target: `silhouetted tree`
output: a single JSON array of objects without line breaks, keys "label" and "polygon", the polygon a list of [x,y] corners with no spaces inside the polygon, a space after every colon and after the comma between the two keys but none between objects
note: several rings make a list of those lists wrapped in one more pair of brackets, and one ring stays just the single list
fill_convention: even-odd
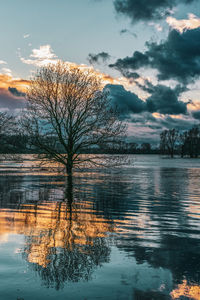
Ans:
[{"label": "silhouetted tree", "polygon": [[95,162],[92,158],[88,156],[81,157],[80,154],[89,148],[104,144],[109,144],[117,142],[119,138],[124,134],[125,126],[118,119],[116,111],[112,108],[109,98],[102,89],[101,81],[93,71],[72,67],[62,61],[54,65],[49,65],[39,70],[31,82],[30,86],[27,93],[28,104],[27,108],[28,112],[22,123],[25,127],[35,147],[41,151],[48,160],[55,161],[64,165],[68,174],[72,174],[72,168],[84,161]]},{"label": "silhouetted tree", "polygon": [[176,145],[176,144],[178,140],[179,134],[178,130],[174,129],[170,129],[172,130],[164,130],[160,135],[160,150],[164,153],[168,152],[167,153],[171,156],[172,159],[174,156],[174,152]]},{"label": "silhouetted tree", "polygon": [[7,152],[9,149],[9,144],[8,137],[13,134],[14,124],[14,120],[13,116],[12,116],[5,112],[0,112],[0,152],[3,153]]},{"label": "silhouetted tree", "polygon": [[150,153],[151,151],[151,147],[150,143],[142,143],[141,146],[141,151],[144,153]]},{"label": "silhouetted tree", "polygon": [[180,147],[181,157],[185,157],[184,156],[187,152],[187,147],[186,143],[188,135],[188,132],[186,131],[182,132],[179,134]]},{"label": "silhouetted tree", "polygon": [[200,152],[200,128],[197,126],[196,126],[191,129],[180,134],[181,152],[181,156],[188,155],[192,158],[197,158]]},{"label": "silhouetted tree", "polygon": [[133,142],[132,141],[129,145],[129,148],[131,153],[135,153],[137,151],[138,145],[137,143]]},{"label": "silhouetted tree", "polygon": [[200,143],[200,131],[198,127],[193,127],[192,129],[188,131],[187,140],[186,138],[186,143],[188,146],[189,154],[191,158],[197,158],[199,153]]}]

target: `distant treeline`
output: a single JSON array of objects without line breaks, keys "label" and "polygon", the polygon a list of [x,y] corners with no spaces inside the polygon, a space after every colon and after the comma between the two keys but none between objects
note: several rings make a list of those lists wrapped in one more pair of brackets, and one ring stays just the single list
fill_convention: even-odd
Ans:
[{"label": "distant treeline", "polygon": [[20,134],[13,134],[11,135],[0,135],[0,153],[7,154],[5,153],[12,154],[22,154],[31,153],[31,150],[29,146],[29,141],[28,137]]},{"label": "distant treeline", "polygon": [[[151,143],[146,143],[138,144],[140,143],[130,142],[120,141],[120,142],[112,144],[107,145],[103,145],[103,144],[98,147],[89,148],[83,152],[84,154],[88,153],[93,154],[91,153],[100,154],[159,154],[160,152],[159,146],[153,149]],[[19,135],[14,134],[10,135],[4,135],[0,136],[1,142],[0,153],[10,153],[25,154],[38,153],[37,149],[33,147],[29,137],[25,135],[17,134]],[[58,141],[57,145],[59,153],[60,152],[64,151]],[[52,143],[50,139],[47,139],[48,143]],[[55,143],[56,136],[52,142]]]},{"label": "distant treeline", "polygon": [[200,154],[200,126],[196,126],[191,129],[186,131],[180,131],[176,129],[166,130],[163,131],[160,135],[160,150],[161,154],[167,154],[171,156],[173,158],[174,154],[178,154],[182,156],[180,157],[188,156],[191,158],[197,158]]},{"label": "distant treeline", "polygon": [[[175,155],[179,155],[182,157],[187,156],[193,158],[197,158],[200,154],[200,127],[195,127],[187,131],[179,131],[175,129],[168,130],[164,130],[160,135],[160,145],[156,147],[147,142],[141,144],[133,142],[121,141],[116,144],[102,145],[98,147],[93,148],[89,148],[83,152],[85,153],[106,154],[157,154],[168,155],[172,157]],[[20,134],[13,134],[11,135],[0,135],[1,146],[0,147],[0,153],[10,153],[25,154],[38,153],[38,150],[32,146],[31,147],[30,137]],[[62,152],[63,151],[62,147],[58,144],[58,151]],[[48,144],[52,141],[48,139]],[[55,142],[55,140],[51,142]]]},{"label": "distant treeline", "polygon": [[[156,147],[147,142],[138,143],[127,141],[123,141],[119,139],[109,143],[100,144],[95,147],[89,147],[80,153],[118,154],[158,154],[169,155],[172,157],[175,155],[185,156],[193,158],[197,158],[200,154],[200,125],[185,131],[174,129],[162,131],[160,135],[160,145]],[[0,113],[0,153],[23,154],[39,153],[38,148],[34,147],[33,137],[26,135],[14,118],[5,113]],[[45,137],[45,143],[50,145],[52,144],[56,145],[57,151],[61,153],[65,153],[57,137],[52,136],[50,137]]]}]

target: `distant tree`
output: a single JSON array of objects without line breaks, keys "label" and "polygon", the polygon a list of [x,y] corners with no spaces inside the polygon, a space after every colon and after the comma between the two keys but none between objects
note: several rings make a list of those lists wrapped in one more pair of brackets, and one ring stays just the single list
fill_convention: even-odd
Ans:
[{"label": "distant tree", "polygon": [[165,130],[161,132],[160,137],[160,150],[162,154],[166,154],[167,148],[167,130]]},{"label": "distant tree", "polygon": [[0,152],[2,153],[9,152],[10,150],[10,145],[11,139],[8,138],[12,135],[13,135],[14,131],[14,117],[10,115],[6,112],[0,112]]},{"label": "distant tree", "polygon": [[89,70],[72,67],[63,62],[59,62],[55,65],[51,64],[40,69],[31,81],[30,86],[27,92],[27,101],[28,99],[27,113],[22,123],[32,141],[32,143],[39,151],[43,153],[45,158],[62,164],[66,169],[66,171],[70,176],[74,167],[85,161],[94,162],[92,158],[88,156],[82,157],[80,154],[85,152],[89,148],[116,143],[125,131],[125,127],[119,120],[116,111],[112,107],[109,99],[103,90],[101,81],[93,71]]},{"label": "distant tree", "polygon": [[141,151],[144,153],[150,153],[151,151],[151,144],[149,143],[142,143],[141,146]]},{"label": "distant tree", "polygon": [[181,156],[188,155],[192,158],[197,158],[200,152],[200,130],[199,126],[196,126],[191,129],[180,134],[181,150]]},{"label": "distant tree", "polygon": [[183,159],[184,155],[186,155],[187,151],[187,144],[188,132],[186,131],[182,132],[181,132],[179,136],[180,146],[180,150],[181,156]]},{"label": "distant tree", "polygon": [[120,141],[120,142],[118,146],[118,152],[121,153],[127,153],[128,151],[128,144],[124,141]]},{"label": "distant tree", "polygon": [[160,149],[162,152],[163,153],[168,153],[171,157],[172,159],[174,156],[174,151],[179,137],[179,133],[178,130],[174,129],[170,129],[172,130],[164,130],[160,135]]},{"label": "distant tree", "polygon": [[193,127],[190,131],[189,129],[188,136],[189,152],[191,158],[197,158],[199,153],[200,143],[200,128],[198,127]]},{"label": "distant tree", "polygon": [[130,153],[134,153],[137,152],[138,146],[138,144],[134,142],[130,142],[132,143],[129,143],[129,149]]}]

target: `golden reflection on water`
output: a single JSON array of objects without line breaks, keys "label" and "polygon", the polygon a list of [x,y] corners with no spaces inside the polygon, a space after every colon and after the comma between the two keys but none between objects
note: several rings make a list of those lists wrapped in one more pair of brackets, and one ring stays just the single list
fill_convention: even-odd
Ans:
[{"label": "golden reflection on water", "polygon": [[79,251],[83,251],[81,246],[84,245],[92,246],[94,239],[104,237],[110,232],[114,231],[114,224],[100,216],[97,216],[90,203],[85,203],[73,208],[65,202],[45,203],[47,202],[37,205],[21,205],[18,210],[0,209],[0,243],[4,241],[9,234],[21,234],[25,236],[25,251],[27,255],[27,260],[32,263],[35,263],[43,267],[47,267],[48,263],[50,262],[48,258],[52,248],[61,248],[71,250],[75,247],[80,247]]},{"label": "golden reflection on water", "polygon": [[187,280],[183,280],[183,282],[182,283],[178,285],[178,287],[171,292],[171,295],[172,299],[180,299],[180,297],[186,297],[190,299],[197,300],[199,300],[200,298],[200,286],[198,285],[189,285],[187,282]]}]

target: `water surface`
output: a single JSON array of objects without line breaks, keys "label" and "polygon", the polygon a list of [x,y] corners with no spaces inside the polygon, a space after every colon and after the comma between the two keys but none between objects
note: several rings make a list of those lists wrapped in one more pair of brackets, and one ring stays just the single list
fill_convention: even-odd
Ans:
[{"label": "water surface", "polygon": [[135,155],[129,157],[129,161],[125,166],[114,169],[104,169],[90,168],[76,171],[72,182],[66,183],[66,178],[54,170],[50,172],[48,168],[30,168],[30,161],[15,163],[5,160],[0,166],[0,299],[6,300],[19,299],[29,300],[64,299],[193,299],[200,299],[200,191],[199,187],[200,159],[169,159],[151,155]]}]

